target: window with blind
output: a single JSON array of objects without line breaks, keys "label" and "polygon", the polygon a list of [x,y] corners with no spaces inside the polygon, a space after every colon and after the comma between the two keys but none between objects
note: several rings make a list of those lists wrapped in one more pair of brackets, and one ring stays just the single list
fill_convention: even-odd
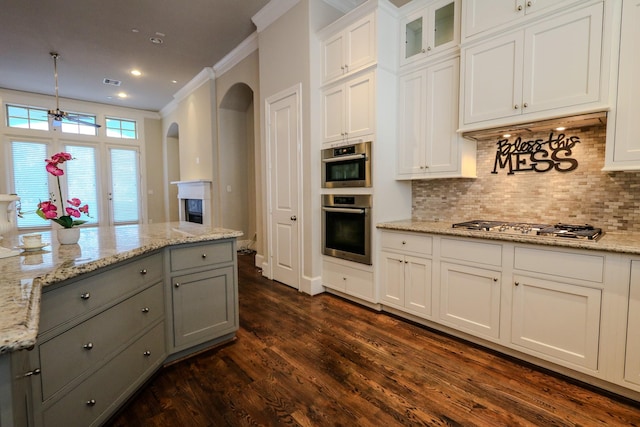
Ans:
[{"label": "window with blind", "polygon": [[42,220],[35,212],[40,201],[48,200],[50,196],[48,185],[48,174],[45,170],[47,154],[47,144],[30,142],[12,141],[11,145],[12,159],[14,192],[20,197],[20,204],[23,215],[17,218],[17,225],[19,228],[50,227],[49,221]]},{"label": "window with blind", "polygon": [[139,184],[141,178],[139,173],[138,160],[138,152],[136,149],[114,148],[110,148],[111,182],[111,211],[114,224],[125,223],[134,223],[139,222],[140,215],[139,192],[140,191]]}]

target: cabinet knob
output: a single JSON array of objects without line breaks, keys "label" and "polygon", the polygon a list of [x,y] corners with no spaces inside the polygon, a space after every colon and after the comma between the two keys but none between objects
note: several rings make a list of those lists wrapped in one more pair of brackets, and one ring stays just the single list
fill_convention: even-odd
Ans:
[{"label": "cabinet knob", "polygon": [[515,110],[519,109],[519,105],[517,104],[516,104],[514,105],[514,109],[517,109]]},{"label": "cabinet knob", "polygon": [[532,1],[527,1],[527,7],[531,7],[532,5]]},{"label": "cabinet knob", "polygon": [[207,257],[207,255],[208,254],[204,253],[201,255],[202,259],[206,259]]},{"label": "cabinet knob", "polygon": [[346,281],[348,279],[345,277],[343,277],[343,281]]},{"label": "cabinet knob", "polygon": [[518,13],[520,10],[521,12],[523,8],[522,5],[518,5],[517,8]]},{"label": "cabinet knob", "polygon": [[87,407],[88,406],[92,406],[91,407],[95,406],[97,402],[96,401],[95,399],[91,399],[86,402]]},{"label": "cabinet knob", "polygon": [[406,241],[402,241],[402,245],[405,245],[406,243]]},{"label": "cabinet knob", "polygon": [[341,70],[343,70],[344,72],[345,67],[343,66],[341,66]]},{"label": "cabinet knob", "polygon": [[408,264],[408,261],[405,260],[404,263],[407,264]]},{"label": "cabinet knob", "polygon": [[84,300],[88,300],[91,296],[89,292],[85,292],[80,295],[80,298]]},{"label": "cabinet knob", "polygon": [[515,283],[514,281],[514,285],[516,286],[519,286],[520,284],[520,283],[516,281]]},{"label": "cabinet knob", "polygon": [[294,215],[290,217],[291,221],[296,221],[297,219],[298,218]]},{"label": "cabinet knob", "polygon": [[141,275],[145,275],[147,274],[147,270],[146,269],[142,269],[140,272]]},{"label": "cabinet knob", "polygon": [[149,313],[150,309],[147,307],[143,307],[141,311],[144,313]]},{"label": "cabinet knob", "polygon": [[528,103],[524,103],[523,106],[523,108],[527,108],[528,107]]},{"label": "cabinet knob", "polygon": [[90,342],[88,343],[83,345],[83,348],[87,350],[91,350],[94,346],[92,342]]},{"label": "cabinet knob", "polygon": [[151,352],[147,350],[148,351],[146,351],[142,354],[147,357],[149,357],[151,354]]},{"label": "cabinet knob", "polygon": [[494,282],[497,282],[498,280],[497,276],[496,278],[495,276],[493,279]]},{"label": "cabinet knob", "polygon": [[175,288],[179,288],[180,287],[180,283],[177,283],[177,281],[174,285]]},{"label": "cabinet knob", "polygon": [[429,45],[427,48],[427,51],[431,51],[432,49],[431,45],[430,47]]},{"label": "cabinet knob", "polygon": [[24,377],[28,377],[36,375],[39,375],[41,372],[40,368],[37,368],[33,370],[25,373],[24,376]]}]

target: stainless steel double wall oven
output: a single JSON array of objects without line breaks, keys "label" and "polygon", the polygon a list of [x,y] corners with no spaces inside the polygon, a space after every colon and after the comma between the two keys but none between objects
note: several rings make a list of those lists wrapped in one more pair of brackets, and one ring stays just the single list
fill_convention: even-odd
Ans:
[{"label": "stainless steel double wall oven", "polygon": [[[323,194],[322,199],[322,246],[323,254],[347,260],[371,265],[371,220],[372,196],[368,194]],[[340,188],[371,187],[371,141],[330,148],[322,150],[322,187],[327,188]]]}]

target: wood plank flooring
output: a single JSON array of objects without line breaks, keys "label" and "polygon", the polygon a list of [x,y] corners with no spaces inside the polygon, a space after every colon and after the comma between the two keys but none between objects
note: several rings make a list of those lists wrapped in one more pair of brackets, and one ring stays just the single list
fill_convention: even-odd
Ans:
[{"label": "wood plank flooring", "polygon": [[125,408],[107,424],[112,427],[139,426],[373,426],[640,426],[640,404],[591,389],[475,346],[388,315],[370,310],[327,294],[310,297],[284,285],[264,279],[253,265],[253,256],[239,254],[240,329],[234,342],[162,369]]}]

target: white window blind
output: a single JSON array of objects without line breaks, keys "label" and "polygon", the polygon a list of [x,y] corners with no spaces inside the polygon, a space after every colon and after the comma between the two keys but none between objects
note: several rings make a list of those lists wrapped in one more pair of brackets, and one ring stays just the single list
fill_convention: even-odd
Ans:
[{"label": "white window blind", "polygon": [[139,222],[139,186],[140,176],[138,170],[138,152],[134,149],[122,149],[110,148],[111,174],[112,187],[111,191],[112,205],[112,216],[114,224]]},{"label": "white window blind", "polygon": [[23,214],[23,218],[17,218],[17,226],[20,228],[43,227],[50,227],[50,222],[42,219],[35,213],[38,204],[42,201],[48,200],[50,196],[48,185],[48,174],[46,171],[47,145],[43,143],[12,141],[11,145],[13,169],[13,178],[14,190],[20,198],[20,203]]},{"label": "white window blind", "polygon": [[85,220],[91,224],[97,224],[99,220],[96,161],[96,152],[95,148],[88,146],[75,146],[67,145],[64,150],[73,156],[74,160],[65,162],[63,166],[67,179],[67,190],[65,195],[66,199],[77,198],[82,201],[82,205],[88,204],[90,217],[83,215],[78,219]]}]

